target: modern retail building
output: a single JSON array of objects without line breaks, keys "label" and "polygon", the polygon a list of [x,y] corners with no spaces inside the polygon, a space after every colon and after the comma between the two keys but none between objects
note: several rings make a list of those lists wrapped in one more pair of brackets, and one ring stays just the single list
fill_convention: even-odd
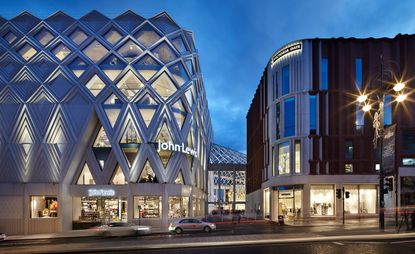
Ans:
[{"label": "modern retail building", "polygon": [[[288,221],[299,219],[325,218],[330,219],[341,218],[344,207],[346,217],[377,216],[379,204],[379,157],[374,148],[373,112],[364,113],[360,104],[356,100],[360,94],[366,94],[373,99],[370,103],[376,108],[373,96],[377,89],[404,81],[406,92],[414,89],[415,65],[415,35],[398,35],[394,38],[376,38],[358,39],[354,38],[306,39],[292,42],[283,46],[273,54],[265,68],[247,115],[247,212],[275,220],[281,215]],[[388,192],[385,196],[386,208],[394,208],[396,203],[401,206],[415,203],[415,117],[415,106],[412,94],[408,94],[406,102],[398,103],[393,96],[384,96],[384,126],[397,124],[391,153],[395,155],[388,175],[394,177],[398,195],[394,192]],[[336,199],[336,190],[344,187],[350,194],[350,198],[346,199],[343,207],[340,199]]]},{"label": "modern retail building", "polygon": [[143,224],[161,227],[176,217],[205,215],[207,196],[206,174],[209,150],[213,134],[197,52],[192,32],[182,29],[164,12],[148,19],[129,11],[110,19],[95,10],[77,20],[60,11],[43,20],[25,12],[9,20],[0,18],[0,231],[12,234],[55,232],[87,227],[101,222],[141,220]]}]

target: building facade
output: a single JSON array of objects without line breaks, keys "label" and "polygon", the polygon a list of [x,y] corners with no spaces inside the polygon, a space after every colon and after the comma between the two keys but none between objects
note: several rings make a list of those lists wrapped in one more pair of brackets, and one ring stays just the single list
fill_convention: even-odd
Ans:
[{"label": "building facade", "polygon": [[[331,39],[308,39],[291,42],[278,50],[271,58],[262,77],[247,116],[248,139],[247,168],[247,211],[276,221],[280,214],[288,221],[300,219],[324,218],[331,219],[342,218],[343,208],[347,217],[377,216],[379,204],[379,157],[373,146],[373,112],[364,113],[357,99],[360,94],[370,94],[380,87],[380,75],[384,84],[405,83],[407,91],[413,89],[414,85],[412,79],[415,75],[415,35],[398,35],[394,38],[366,39],[345,38]],[[397,205],[403,205],[402,191],[410,193],[407,203],[414,202],[413,175],[413,133],[415,123],[411,115],[415,109],[415,105],[411,105],[411,93],[406,104],[397,103],[392,95],[384,98],[384,126],[396,125],[395,159],[392,164],[396,189],[385,194],[386,207],[393,209]],[[341,200],[336,198],[336,189],[343,189],[351,194],[343,206]],[[250,144],[255,144],[255,149],[250,149]]]},{"label": "building facade", "polygon": [[107,222],[141,220],[142,224],[158,227],[166,226],[170,220],[179,217],[204,215],[207,197],[206,174],[210,145],[213,134],[193,33],[181,28],[164,12],[146,20],[130,10],[111,20],[95,10],[77,20],[60,11],[43,20],[25,12],[9,20],[0,19],[0,166],[0,230],[9,234],[56,232],[85,227]]},{"label": "building facade", "polygon": [[212,143],[211,147],[209,160],[207,181],[208,187],[208,215],[227,215],[235,213],[245,213],[246,189],[246,155],[226,147]]}]

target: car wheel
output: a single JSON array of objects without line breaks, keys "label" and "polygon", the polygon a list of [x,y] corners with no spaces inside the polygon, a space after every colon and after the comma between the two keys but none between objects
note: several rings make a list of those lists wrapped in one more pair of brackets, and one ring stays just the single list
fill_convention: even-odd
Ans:
[{"label": "car wheel", "polygon": [[207,233],[211,232],[211,228],[209,226],[205,226],[207,227],[204,227],[203,231]]},{"label": "car wheel", "polygon": [[184,231],[180,228],[176,228],[175,231],[176,234],[180,234]]}]

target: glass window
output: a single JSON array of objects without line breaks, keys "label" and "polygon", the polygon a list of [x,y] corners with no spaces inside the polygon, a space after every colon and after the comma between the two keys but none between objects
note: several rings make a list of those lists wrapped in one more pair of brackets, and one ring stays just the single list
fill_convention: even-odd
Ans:
[{"label": "glass window", "polygon": [[360,213],[376,213],[377,201],[377,191],[376,186],[372,185],[362,185],[360,186],[359,195],[360,202],[359,205],[359,209]]},{"label": "glass window", "polygon": [[113,45],[117,43],[121,38],[122,36],[118,31],[114,29],[110,29],[104,36],[104,37],[107,41]]},{"label": "glass window", "polygon": [[181,86],[187,82],[188,80],[189,82],[189,77],[186,71],[182,62],[178,62],[178,63],[173,65],[168,68],[173,77],[176,81],[179,86]]},{"label": "glass window", "polygon": [[144,166],[139,179],[139,183],[158,183],[158,180],[154,172],[154,171],[151,166],[150,162],[147,160]]},{"label": "glass window", "polygon": [[126,97],[130,100],[135,96],[138,91],[144,87],[144,85],[141,80],[137,78],[137,77],[132,71],[128,71],[126,75],[117,83],[117,86]]},{"label": "glass window", "polygon": [[414,166],[415,164],[415,158],[402,158],[402,165],[407,166]]},{"label": "glass window", "polygon": [[136,58],[140,55],[143,51],[138,45],[131,40],[126,41],[121,48],[119,48],[117,52],[122,56],[129,62],[133,61]]},{"label": "glass window", "polygon": [[161,44],[157,46],[158,47],[153,50],[152,49],[153,54],[164,63],[167,63],[172,61],[177,58],[176,54],[174,52],[171,48],[166,42],[162,42]]},{"label": "glass window", "polygon": [[111,151],[111,145],[109,141],[106,133],[103,127],[102,126],[99,132],[98,132],[97,136],[93,145],[93,151],[98,162],[101,168],[102,169],[103,169],[106,161]]},{"label": "glass window", "polygon": [[161,38],[161,37],[149,24],[145,24],[134,36],[136,39],[146,47],[148,48],[151,46]]},{"label": "glass window", "polygon": [[328,88],[328,59],[326,58],[322,58],[321,61],[321,80],[320,89],[323,90],[327,90]]},{"label": "glass window", "polygon": [[70,34],[70,39],[78,45],[79,45],[87,39],[87,35],[80,29],[78,27],[75,31]]},{"label": "glass window", "polygon": [[385,95],[384,100],[384,125],[391,125],[392,123],[392,96],[390,95]]},{"label": "glass window", "polygon": [[188,217],[189,213],[189,197],[171,196],[169,196],[169,218],[177,218]]},{"label": "glass window", "polygon": [[285,142],[278,145],[278,159],[279,157],[278,164],[279,174],[281,175],[286,174],[290,174],[290,147],[289,142]]},{"label": "glass window", "polygon": [[162,197],[160,196],[135,196],[134,199],[134,218],[160,218],[162,213]]},{"label": "glass window", "polygon": [[31,218],[46,218],[57,217],[58,215],[58,200],[56,196],[31,196],[30,199],[31,214]]},{"label": "glass window", "polygon": [[234,171],[235,173],[235,201],[238,202],[245,202],[246,200],[246,188],[245,190],[246,182],[246,176],[245,171]]},{"label": "glass window", "polygon": [[62,43],[61,43],[53,49],[52,52],[58,59],[62,61],[63,60],[71,53],[71,50],[66,46]]},{"label": "glass window", "polygon": [[128,207],[127,202],[125,198],[118,199],[112,198],[82,197],[77,199],[81,206],[76,205],[77,209],[81,208],[80,215],[79,211],[73,210],[74,214],[78,214],[79,221],[86,222],[105,222],[109,223],[116,222],[127,222],[127,213]]},{"label": "glass window", "polygon": [[285,137],[294,136],[295,134],[295,98],[293,97],[291,98],[289,98],[284,101],[284,135]]},{"label": "glass window", "polygon": [[301,173],[301,142],[300,140],[296,140],[295,143],[295,167],[294,169],[296,174]]},{"label": "glass window", "polygon": [[87,164],[85,163],[81,173],[78,178],[77,183],[79,185],[95,185],[95,182],[91,172]]},{"label": "glass window", "polygon": [[278,98],[278,72],[275,72],[274,76],[272,77],[274,77],[273,84],[274,100]]},{"label": "glass window", "polygon": [[111,179],[110,184],[116,185],[120,185],[127,184],[127,180],[123,172],[122,171],[121,167],[118,164],[115,169],[114,173]]},{"label": "glass window", "polygon": [[264,218],[270,219],[270,205],[271,207],[270,200],[270,191],[268,187],[267,189],[265,189],[263,194],[264,196],[263,200],[264,206]]},{"label": "glass window", "polygon": [[353,164],[347,163],[345,165],[345,173],[353,173]]},{"label": "glass window", "polygon": [[350,140],[346,140],[345,143],[345,160],[353,160],[353,151],[354,153],[353,142]]},{"label": "glass window", "polygon": [[96,63],[100,61],[108,52],[108,50],[100,43],[96,40],[95,40],[87,46],[83,51],[92,61]]},{"label": "glass window", "polygon": [[156,90],[158,94],[166,100],[167,99],[177,91],[177,89],[173,82],[172,81],[164,71],[161,76],[160,76],[153,82],[152,87]]},{"label": "glass window", "polygon": [[91,93],[96,97],[102,90],[105,87],[105,83],[96,75],[94,75],[88,82],[86,85],[86,86]]},{"label": "glass window", "polygon": [[10,44],[12,44],[17,38],[17,37],[13,32],[9,31],[3,38]]},{"label": "glass window", "polygon": [[122,71],[125,67],[126,65],[121,59],[114,55],[110,55],[112,56],[107,57],[99,66],[103,71],[108,78],[112,81],[114,81],[116,78]]},{"label": "glass window", "polygon": [[280,109],[280,103],[277,103],[276,106],[276,139],[280,139],[280,124],[281,120],[280,118],[281,114]]},{"label": "glass window", "polygon": [[133,123],[131,119],[127,124],[127,128],[126,128],[120,141],[120,146],[129,165],[129,167],[131,167],[138,153],[139,144],[141,143],[140,136],[139,138],[138,132]]},{"label": "glass window", "polygon": [[363,78],[362,63],[362,59],[360,58],[355,58],[355,77],[356,85],[359,90],[362,90]]},{"label": "glass window", "polygon": [[148,55],[147,55],[143,57],[135,64],[134,65],[135,69],[140,73],[140,75],[144,77],[146,81],[150,80],[161,68],[161,66],[155,59]]},{"label": "glass window", "polygon": [[272,169],[272,176],[275,176],[275,158],[276,154],[275,156],[275,150],[273,146],[272,149],[272,165],[271,163]]},{"label": "glass window", "polygon": [[173,44],[177,50],[181,53],[188,51],[186,46],[183,40],[182,36],[180,36],[176,37],[176,38],[172,40]]},{"label": "glass window", "polygon": [[44,46],[48,44],[54,37],[49,31],[44,28],[42,28],[34,37]]},{"label": "glass window", "polygon": [[345,192],[350,192],[350,196],[347,200],[346,197],[344,201],[344,206],[345,214],[357,214],[359,209],[359,193],[358,186],[356,185],[346,185],[344,186]]},{"label": "glass window", "polygon": [[364,124],[364,111],[362,110],[360,105],[356,105],[356,130],[363,132]]},{"label": "glass window", "polygon": [[158,103],[149,95],[147,94],[141,98],[138,102],[137,105],[139,109],[141,115],[147,127],[149,127],[149,126],[156,111],[158,107]]},{"label": "glass window", "polygon": [[311,95],[309,96],[310,100],[310,134],[316,134],[317,124],[317,104],[316,95]]},{"label": "glass window", "polygon": [[180,99],[173,104],[172,109],[174,115],[178,124],[179,128],[181,129],[185,120],[187,115],[187,111],[181,99]]},{"label": "glass window", "polygon": [[27,42],[24,46],[19,49],[18,53],[27,61],[28,61],[37,53],[36,49],[35,49],[29,44]]},{"label": "glass window", "polygon": [[81,58],[77,57],[68,65],[68,68],[73,72],[75,76],[79,78],[86,70],[88,67],[88,66]]},{"label": "glass window", "polygon": [[311,185],[310,192],[311,215],[316,216],[333,216],[334,214],[334,186],[332,185]]},{"label": "glass window", "polygon": [[282,72],[282,81],[281,94],[282,96],[288,94],[290,91],[290,78],[289,65],[283,67]]},{"label": "glass window", "polygon": [[415,132],[407,131],[408,130],[403,130],[402,139],[402,153],[415,153]]}]

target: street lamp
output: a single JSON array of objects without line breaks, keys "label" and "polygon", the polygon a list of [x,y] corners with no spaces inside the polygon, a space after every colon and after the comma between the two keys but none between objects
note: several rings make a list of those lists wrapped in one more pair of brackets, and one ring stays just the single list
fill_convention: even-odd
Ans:
[{"label": "street lamp", "polygon": [[[375,149],[378,148],[379,154],[379,199],[379,225],[381,230],[383,230],[385,226],[384,201],[384,180],[385,174],[382,163],[383,150],[384,130],[384,100],[386,95],[390,95],[394,97],[396,102],[400,103],[404,101],[408,96],[404,93],[405,83],[399,82],[393,85],[383,82],[383,60],[381,55],[381,62],[380,85],[372,94],[376,96],[375,100],[377,103],[377,107],[374,111],[373,123],[374,133],[374,137],[373,141]],[[368,95],[360,94],[357,99],[357,101],[361,106],[361,107],[364,112],[368,112],[372,110],[372,106],[369,99],[368,100]]]}]

